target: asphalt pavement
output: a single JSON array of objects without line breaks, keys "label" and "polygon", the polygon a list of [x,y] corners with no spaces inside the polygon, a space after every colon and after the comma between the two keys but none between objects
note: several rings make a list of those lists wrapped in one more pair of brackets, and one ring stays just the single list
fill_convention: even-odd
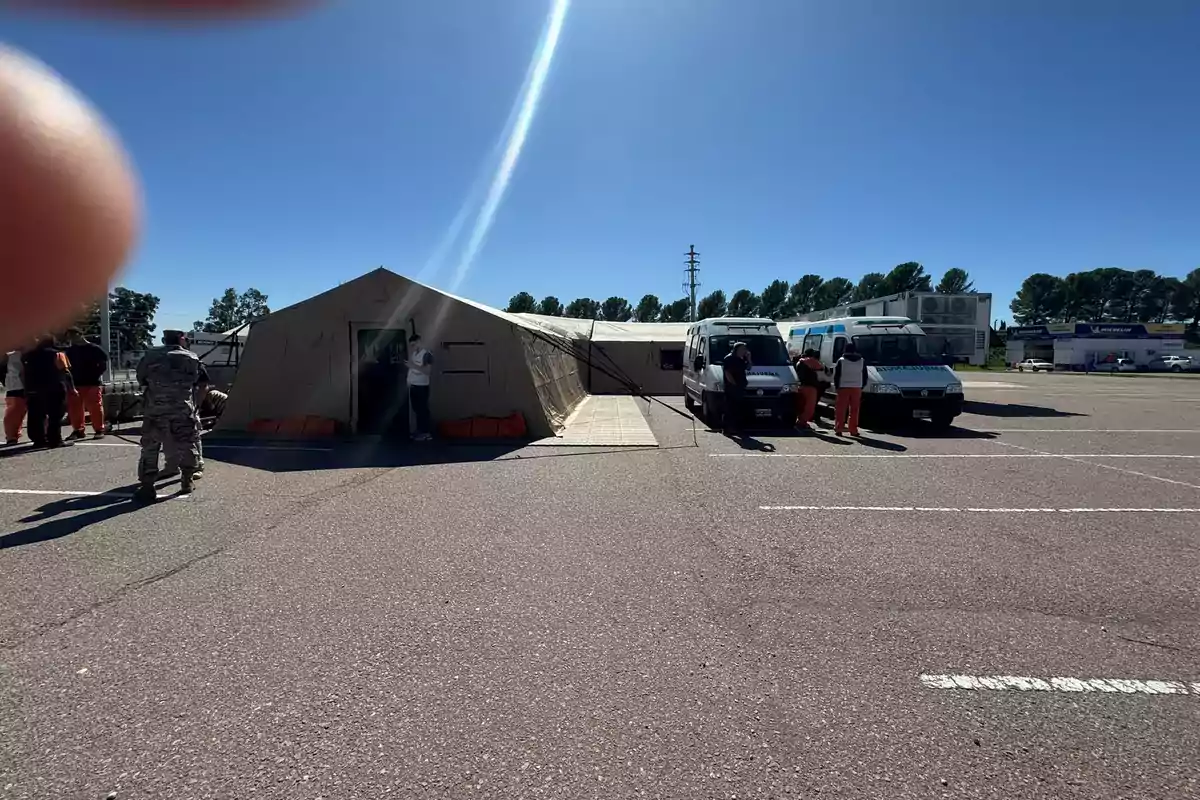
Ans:
[{"label": "asphalt pavement", "polygon": [[322,447],[209,442],[198,493],[141,508],[128,501],[138,450],[119,438],[52,452],[0,451],[0,784],[2,798],[522,798],[880,798],[1189,798],[1200,788],[1200,381],[967,373],[968,413],[943,435],[921,426],[838,441],[825,423],[810,436],[767,431],[734,441],[681,417],[678,397],[646,406],[658,448]]}]

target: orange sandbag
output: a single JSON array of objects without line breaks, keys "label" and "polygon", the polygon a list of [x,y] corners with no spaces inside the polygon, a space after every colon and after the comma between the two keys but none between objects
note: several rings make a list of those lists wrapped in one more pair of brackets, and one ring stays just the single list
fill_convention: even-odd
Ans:
[{"label": "orange sandbag", "polygon": [[499,422],[496,418],[478,417],[472,419],[472,438],[498,438]]},{"label": "orange sandbag", "polygon": [[438,430],[440,438],[455,439],[470,438],[472,434],[472,422],[469,418],[465,420],[449,420],[438,423]]},{"label": "orange sandbag", "polygon": [[515,413],[499,420],[498,436],[501,438],[524,438],[527,434],[527,428],[523,416],[519,413]]},{"label": "orange sandbag", "polygon": [[305,437],[324,437],[333,436],[336,431],[336,424],[335,420],[330,419],[317,416],[310,416],[305,419],[305,423],[303,432]]},{"label": "orange sandbag", "polygon": [[292,417],[279,422],[278,433],[282,435],[299,436],[303,435],[307,420],[303,417]]}]

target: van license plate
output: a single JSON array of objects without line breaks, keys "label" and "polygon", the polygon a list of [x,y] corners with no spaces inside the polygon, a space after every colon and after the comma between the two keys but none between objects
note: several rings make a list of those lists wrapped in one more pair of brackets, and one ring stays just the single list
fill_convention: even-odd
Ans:
[{"label": "van license plate", "polygon": [[768,408],[759,408],[755,410],[755,417],[768,417],[772,416],[772,410]]},{"label": "van license plate", "polygon": [[912,415],[914,419],[926,419],[930,418],[931,414],[930,410],[916,409],[918,410],[913,410]]}]

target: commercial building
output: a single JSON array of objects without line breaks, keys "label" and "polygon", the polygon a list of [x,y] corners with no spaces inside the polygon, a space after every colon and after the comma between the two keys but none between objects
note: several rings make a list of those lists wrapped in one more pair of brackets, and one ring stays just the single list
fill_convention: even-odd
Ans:
[{"label": "commercial building", "polygon": [[1185,344],[1185,324],[1071,322],[1007,328],[1006,362],[1013,364],[1032,358],[1049,361],[1059,369],[1083,370],[1101,368],[1121,358],[1131,359],[1138,367],[1144,367],[1157,355],[1182,354]]},{"label": "commercial building", "polygon": [[904,292],[898,294],[845,304],[796,317],[797,321],[816,321],[841,317],[889,316],[906,317],[918,323],[926,335],[922,343],[922,354],[928,357],[982,366],[987,362],[991,324],[992,297],[989,293],[943,294],[931,292]]}]

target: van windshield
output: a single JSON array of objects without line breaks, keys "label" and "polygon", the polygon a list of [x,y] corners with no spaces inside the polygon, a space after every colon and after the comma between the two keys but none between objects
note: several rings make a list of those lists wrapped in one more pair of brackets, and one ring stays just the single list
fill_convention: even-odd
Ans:
[{"label": "van windshield", "polygon": [[718,364],[728,354],[733,343],[741,341],[746,343],[750,351],[752,366],[788,366],[790,362],[784,341],[779,336],[759,335],[736,335],[710,336],[710,363]]},{"label": "van windshield", "polygon": [[927,363],[920,353],[920,336],[915,334],[898,334],[896,335],[866,335],[854,336],[853,340],[859,352],[868,364],[875,366],[912,366],[923,365]]}]

